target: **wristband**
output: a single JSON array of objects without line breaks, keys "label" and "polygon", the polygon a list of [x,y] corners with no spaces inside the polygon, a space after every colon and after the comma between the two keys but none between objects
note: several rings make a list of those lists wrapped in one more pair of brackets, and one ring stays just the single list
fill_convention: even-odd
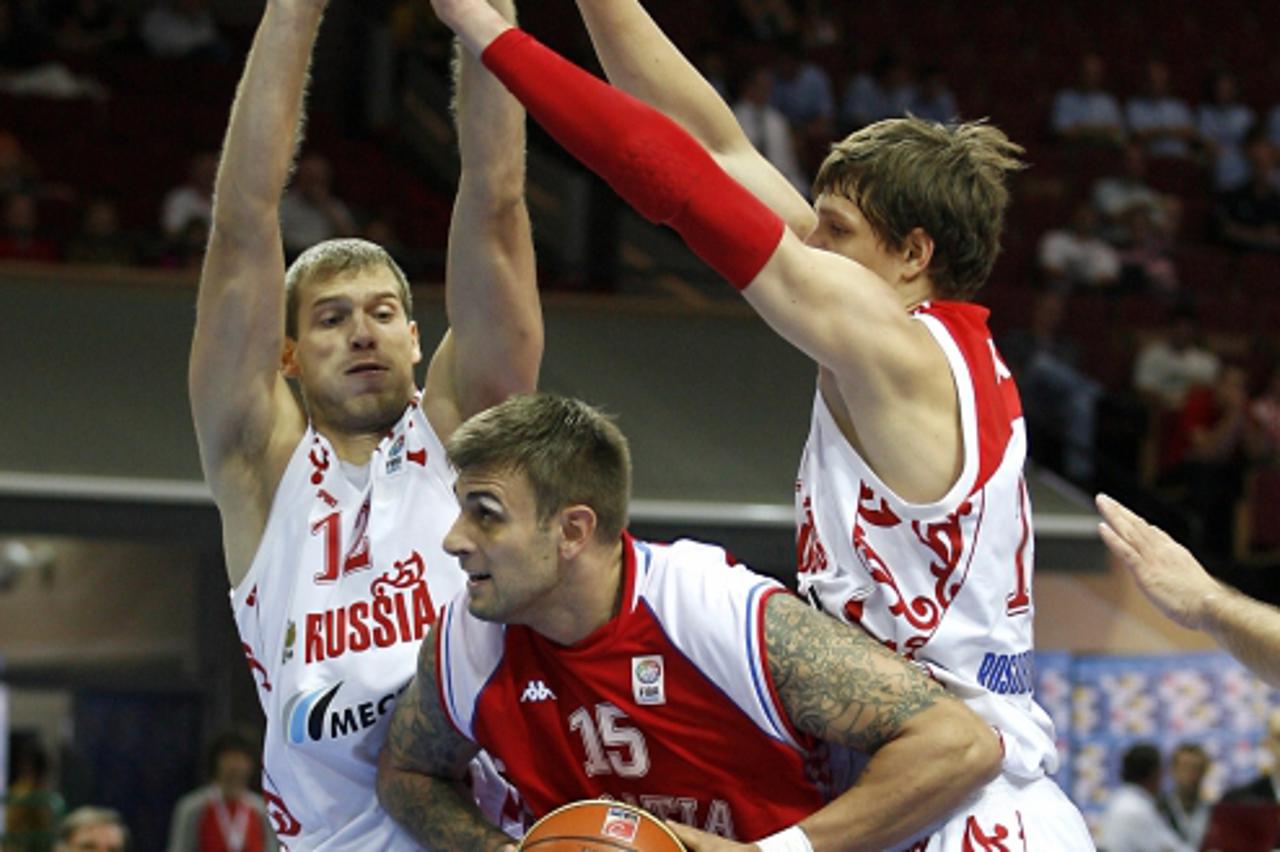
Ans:
[{"label": "wristband", "polygon": [[762,852],[815,852],[813,847],[804,831],[797,825],[793,825],[788,828],[755,842],[756,848]]}]

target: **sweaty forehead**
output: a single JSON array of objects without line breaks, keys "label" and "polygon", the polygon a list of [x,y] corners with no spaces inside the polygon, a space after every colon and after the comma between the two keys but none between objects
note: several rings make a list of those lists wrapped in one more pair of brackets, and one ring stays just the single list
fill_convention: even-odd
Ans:
[{"label": "sweaty forehead", "polygon": [[857,203],[843,194],[828,191],[820,194],[815,202],[815,209],[820,216],[825,215],[848,220],[855,223],[860,223],[866,221]]}]

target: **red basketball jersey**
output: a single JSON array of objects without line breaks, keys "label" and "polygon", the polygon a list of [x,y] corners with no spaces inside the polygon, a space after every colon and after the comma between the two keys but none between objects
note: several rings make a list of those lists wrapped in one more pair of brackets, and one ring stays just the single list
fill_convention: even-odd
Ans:
[{"label": "red basketball jersey", "polygon": [[770,595],[784,590],[777,582],[728,563],[723,549],[688,541],[659,546],[624,537],[624,586],[620,613],[575,646],[560,646],[528,628],[483,622],[468,613],[465,591],[448,604],[439,624],[437,681],[443,706],[458,730],[490,752],[536,817],[573,799],[611,797],[728,838],[755,840],[793,824],[824,804],[807,738],[795,731],[784,713],[768,672],[763,636],[764,605]]}]

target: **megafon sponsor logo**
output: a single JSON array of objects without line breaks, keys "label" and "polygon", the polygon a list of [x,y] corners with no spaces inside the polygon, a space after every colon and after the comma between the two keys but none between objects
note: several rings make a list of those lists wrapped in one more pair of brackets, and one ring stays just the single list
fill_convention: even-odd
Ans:
[{"label": "megafon sponsor logo", "polygon": [[386,694],[375,700],[360,701],[353,704],[337,704],[336,700],[344,683],[340,681],[332,685],[327,685],[295,695],[286,705],[284,714],[288,741],[295,744],[303,744],[308,741],[316,742],[326,739],[334,739],[355,734],[372,727],[394,709],[395,701],[402,689]]}]

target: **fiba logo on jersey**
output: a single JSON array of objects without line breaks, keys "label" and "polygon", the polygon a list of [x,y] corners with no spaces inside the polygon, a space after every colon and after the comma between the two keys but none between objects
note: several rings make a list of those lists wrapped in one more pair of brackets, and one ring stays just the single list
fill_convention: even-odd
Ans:
[{"label": "fiba logo on jersey", "polygon": [[399,435],[390,448],[386,464],[386,474],[391,475],[397,473],[400,469],[403,463],[403,452],[405,444],[405,439],[403,435]]},{"label": "fiba logo on jersey", "polygon": [[632,657],[632,673],[633,695],[637,705],[658,705],[665,704],[665,684],[663,658],[660,654]]}]

